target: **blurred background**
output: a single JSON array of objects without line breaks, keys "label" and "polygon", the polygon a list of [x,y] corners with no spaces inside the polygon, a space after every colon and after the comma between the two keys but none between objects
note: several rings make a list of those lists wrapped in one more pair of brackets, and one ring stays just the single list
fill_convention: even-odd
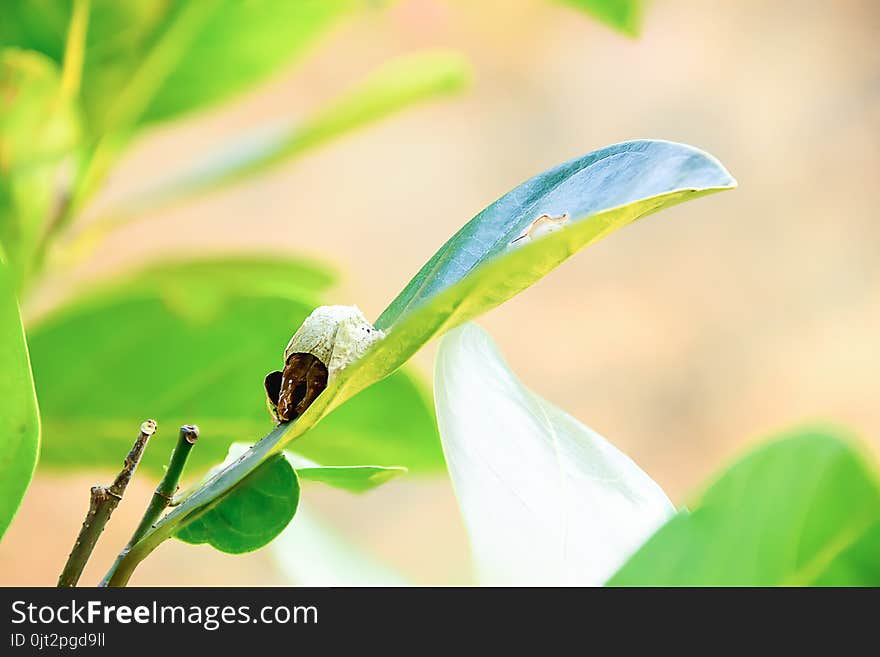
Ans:
[{"label": "blurred background", "polygon": [[[674,208],[621,231],[573,258],[542,281],[481,319],[523,382],[616,443],[681,503],[726,461],[776,429],[811,420],[827,420],[850,427],[880,455],[880,223],[875,219],[880,173],[880,6],[870,0],[735,1],[655,0],[648,8],[641,37],[629,39],[561,5],[538,1],[401,0],[384,12],[363,12],[337,25],[298,66],[232,103],[152,131],[140,139],[111,177],[89,216],[187,164],[197,154],[253,125],[306,114],[391,56],[430,46],[459,49],[476,69],[473,89],[451,99],[428,103],[331,144],[308,157],[237,187],[145,217],[121,230],[87,261],[47,282],[29,312],[78,283],[128,269],[160,254],[221,252],[250,247],[328,258],[344,273],[329,301],[360,306],[373,319],[440,245],[475,213],[530,175],[604,145],[635,138],[663,138],[693,144],[717,156],[739,181],[740,189]],[[354,543],[418,584],[464,584],[471,581],[466,539],[448,480],[404,477],[361,497],[313,485],[304,492],[311,507]],[[109,470],[69,475],[40,470],[0,548],[0,583],[53,585],[85,511],[89,485],[113,477]],[[169,540],[139,567],[132,585],[271,584],[287,582],[268,549],[235,557]],[[153,486],[136,478],[83,577],[94,582],[134,527]],[[417,355],[416,364],[429,377],[435,343]]]}]

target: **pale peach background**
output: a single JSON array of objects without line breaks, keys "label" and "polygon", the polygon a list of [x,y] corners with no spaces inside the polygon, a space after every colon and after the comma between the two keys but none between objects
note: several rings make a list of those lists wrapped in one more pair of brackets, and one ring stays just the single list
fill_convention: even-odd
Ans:
[{"label": "pale peach background", "polygon": [[[483,2],[413,0],[343,23],[299,66],[232,105],[148,135],[123,162],[93,213],[248,126],[284,117],[303,115],[393,55],[434,45],[466,52],[476,66],[476,86],[466,95],[409,111],[249,184],[144,219],[121,231],[71,274],[49,281],[42,303],[75,283],[173,253],[269,248],[331,258],[346,274],[333,302],[358,304],[373,318],[440,244],[478,210],[530,175],[578,154],[624,139],[654,137],[689,142],[717,155],[740,181],[740,189],[663,212],[594,246],[483,320],[523,381],[595,428],[636,459],[678,502],[730,458],[770,431],[806,420],[828,419],[850,426],[880,452],[880,222],[876,219],[880,170],[880,9],[874,1],[657,0],[648,13],[643,37],[633,42],[563,7],[535,0]],[[409,478],[360,498],[310,486],[305,495],[347,535],[421,584],[470,582],[465,536],[448,483]],[[0,583],[53,584],[81,520],[89,485],[111,473],[39,474],[0,549]],[[133,584],[264,584],[282,581],[266,550],[237,558],[169,541],[142,565]],[[136,521],[152,483],[138,479],[113,521],[84,582],[95,582]],[[435,345],[416,358],[428,374]]]}]

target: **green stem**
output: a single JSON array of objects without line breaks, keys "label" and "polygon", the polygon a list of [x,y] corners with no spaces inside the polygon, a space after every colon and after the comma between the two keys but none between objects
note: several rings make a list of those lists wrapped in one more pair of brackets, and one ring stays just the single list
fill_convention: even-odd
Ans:
[{"label": "green stem", "polygon": [[178,441],[172,455],[164,476],[153,495],[141,521],[126,545],[117,557],[112,566],[98,586],[105,587],[109,585],[118,567],[134,545],[157,523],[165,509],[171,504],[174,495],[178,488],[180,479],[189,455],[199,436],[198,428],[194,425],[183,425],[180,429]]},{"label": "green stem", "polygon": [[108,487],[97,485],[91,488],[89,509],[76,541],[58,581],[58,587],[72,587],[76,585],[110,516],[118,505],[135,471],[150,438],[156,430],[157,426],[154,420],[147,420],[141,426],[140,432],[132,448],[126,457],[122,469],[112,484]]},{"label": "green stem", "polygon": [[170,463],[163,478],[157,488],[140,523],[133,534],[129,544],[139,541],[143,536],[155,523],[170,503],[179,486],[181,476],[190,452],[198,439],[199,432],[197,427],[193,425],[185,425],[180,428],[178,442],[171,456]]},{"label": "green stem", "polygon": [[73,8],[69,25],[63,61],[61,86],[64,93],[73,99],[78,95],[82,77],[86,38],[90,7],[90,0],[74,0]]}]

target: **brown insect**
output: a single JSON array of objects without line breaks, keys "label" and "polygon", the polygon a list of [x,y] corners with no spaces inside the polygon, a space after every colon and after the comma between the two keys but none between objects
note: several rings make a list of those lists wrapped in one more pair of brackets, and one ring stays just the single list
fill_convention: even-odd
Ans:
[{"label": "brown insect", "polygon": [[274,418],[279,422],[289,422],[302,415],[326,387],[328,379],[328,370],[326,365],[314,355],[307,353],[291,353],[288,358],[283,371],[273,371],[266,376],[264,381],[269,409]]}]

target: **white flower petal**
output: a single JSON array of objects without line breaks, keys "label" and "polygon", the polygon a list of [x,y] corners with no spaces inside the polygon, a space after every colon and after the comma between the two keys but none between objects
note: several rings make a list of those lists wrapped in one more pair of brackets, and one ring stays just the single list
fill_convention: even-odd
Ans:
[{"label": "white flower petal", "polygon": [[444,451],[470,539],[479,582],[494,585],[602,585],[641,543],[674,513],[674,507],[660,487],[623,453],[586,426],[525,388],[509,369],[488,334],[474,324],[468,324],[444,336],[437,355],[435,371],[435,403]]}]

